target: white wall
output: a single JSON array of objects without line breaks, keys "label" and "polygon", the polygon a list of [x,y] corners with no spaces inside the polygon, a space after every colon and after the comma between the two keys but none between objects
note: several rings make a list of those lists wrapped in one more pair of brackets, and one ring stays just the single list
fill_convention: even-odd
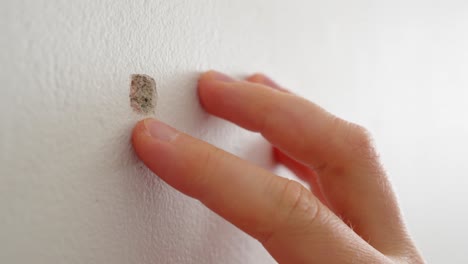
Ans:
[{"label": "white wall", "polygon": [[128,95],[130,73],[146,73],[156,78],[159,95],[157,117],[180,129],[264,166],[270,166],[269,147],[259,137],[205,114],[197,102],[195,89],[197,73],[212,67],[240,77],[257,70],[266,72],[291,89],[322,105],[338,115],[367,126],[374,134],[377,145],[397,191],[411,231],[427,259],[430,263],[467,263],[468,207],[467,187],[468,155],[468,1],[364,1],[275,1],[267,0],[219,1],[120,1],[2,0],[0,4],[1,53],[0,90],[0,263],[273,263],[257,242],[249,238],[194,201],[181,195],[151,175],[135,157],[128,141],[133,124],[142,117],[130,111]]}]

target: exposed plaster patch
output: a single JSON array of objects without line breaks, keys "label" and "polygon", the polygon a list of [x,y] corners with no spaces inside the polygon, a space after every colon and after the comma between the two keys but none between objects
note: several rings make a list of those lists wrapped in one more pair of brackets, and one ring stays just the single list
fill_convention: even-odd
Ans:
[{"label": "exposed plaster patch", "polygon": [[147,114],[154,114],[157,98],[156,85],[155,80],[151,77],[147,75],[143,74],[131,74],[130,96],[130,104],[134,111],[138,113]]}]

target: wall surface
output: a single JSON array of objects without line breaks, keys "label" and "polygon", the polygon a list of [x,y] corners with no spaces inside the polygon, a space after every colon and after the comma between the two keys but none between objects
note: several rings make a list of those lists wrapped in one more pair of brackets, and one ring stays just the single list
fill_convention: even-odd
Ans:
[{"label": "wall surface", "polygon": [[468,1],[405,1],[340,0],[324,1],[218,0],[128,1],[2,0],[0,4],[0,66],[0,263],[275,263],[259,244],[196,202],[176,192],[153,175],[136,158],[128,141],[132,127],[142,116],[131,111],[128,98],[130,73],[143,73],[155,77],[159,95],[156,117],[186,132],[203,139],[262,166],[271,167],[270,147],[260,137],[204,113],[196,98],[196,78],[201,71],[213,68],[241,77],[258,70],[268,73],[290,89],[322,105],[333,113],[366,126],[372,131],[383,160],[396,189],[410,229],[427,260],[432,263],[467,263],[468,209],[467,185],[468,155]]}]

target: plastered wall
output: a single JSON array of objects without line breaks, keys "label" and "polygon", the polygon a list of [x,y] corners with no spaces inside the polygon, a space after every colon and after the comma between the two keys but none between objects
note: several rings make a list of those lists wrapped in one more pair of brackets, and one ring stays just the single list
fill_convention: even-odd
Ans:
[{"label": "plastered wall", "polygon": [[[152,174],[136,158],[128,141],[132,126],[144,116],[131,111],[129,97],[130,74],[140,73],[152,76],[157,83],[158,99],[155,116],[181,130],[203,139],[262,166],[273,169],[268,145],[260,137],[204,113],[197,100],[195,87],[197,76],[201,71],[213,68],[241,77],[256,70],[268,73],[290,89],[320,104],[340,116],[367,126],[373,133],[383,160],[395,186],[412,233],[427,259],[434,263],[466,263],[466,243],[468,215],[467,181],[468,133],[467,103],[468,67],[468,7],[466,1],[349,1],[343,0],[321,1],[222,0],[202,1],[117,1],[5,0],[0,2],[0,82],[0,263],[275,263],[258,243],[192,200],[171,189]],[[278,173],[288,176],[281,168]]]}]

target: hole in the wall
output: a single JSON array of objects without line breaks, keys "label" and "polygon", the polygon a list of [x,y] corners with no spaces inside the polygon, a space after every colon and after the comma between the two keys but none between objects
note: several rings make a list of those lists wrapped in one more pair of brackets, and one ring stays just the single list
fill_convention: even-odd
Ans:
[{"label": "hole in the wall", "polygon": [[134,111],[138,113],[145,114],[154,114],[156,105],[157,98],[156,85],[155,80],[151,77],[147,75],[143,74],[131,74],[130,95],[130,104]]}]

